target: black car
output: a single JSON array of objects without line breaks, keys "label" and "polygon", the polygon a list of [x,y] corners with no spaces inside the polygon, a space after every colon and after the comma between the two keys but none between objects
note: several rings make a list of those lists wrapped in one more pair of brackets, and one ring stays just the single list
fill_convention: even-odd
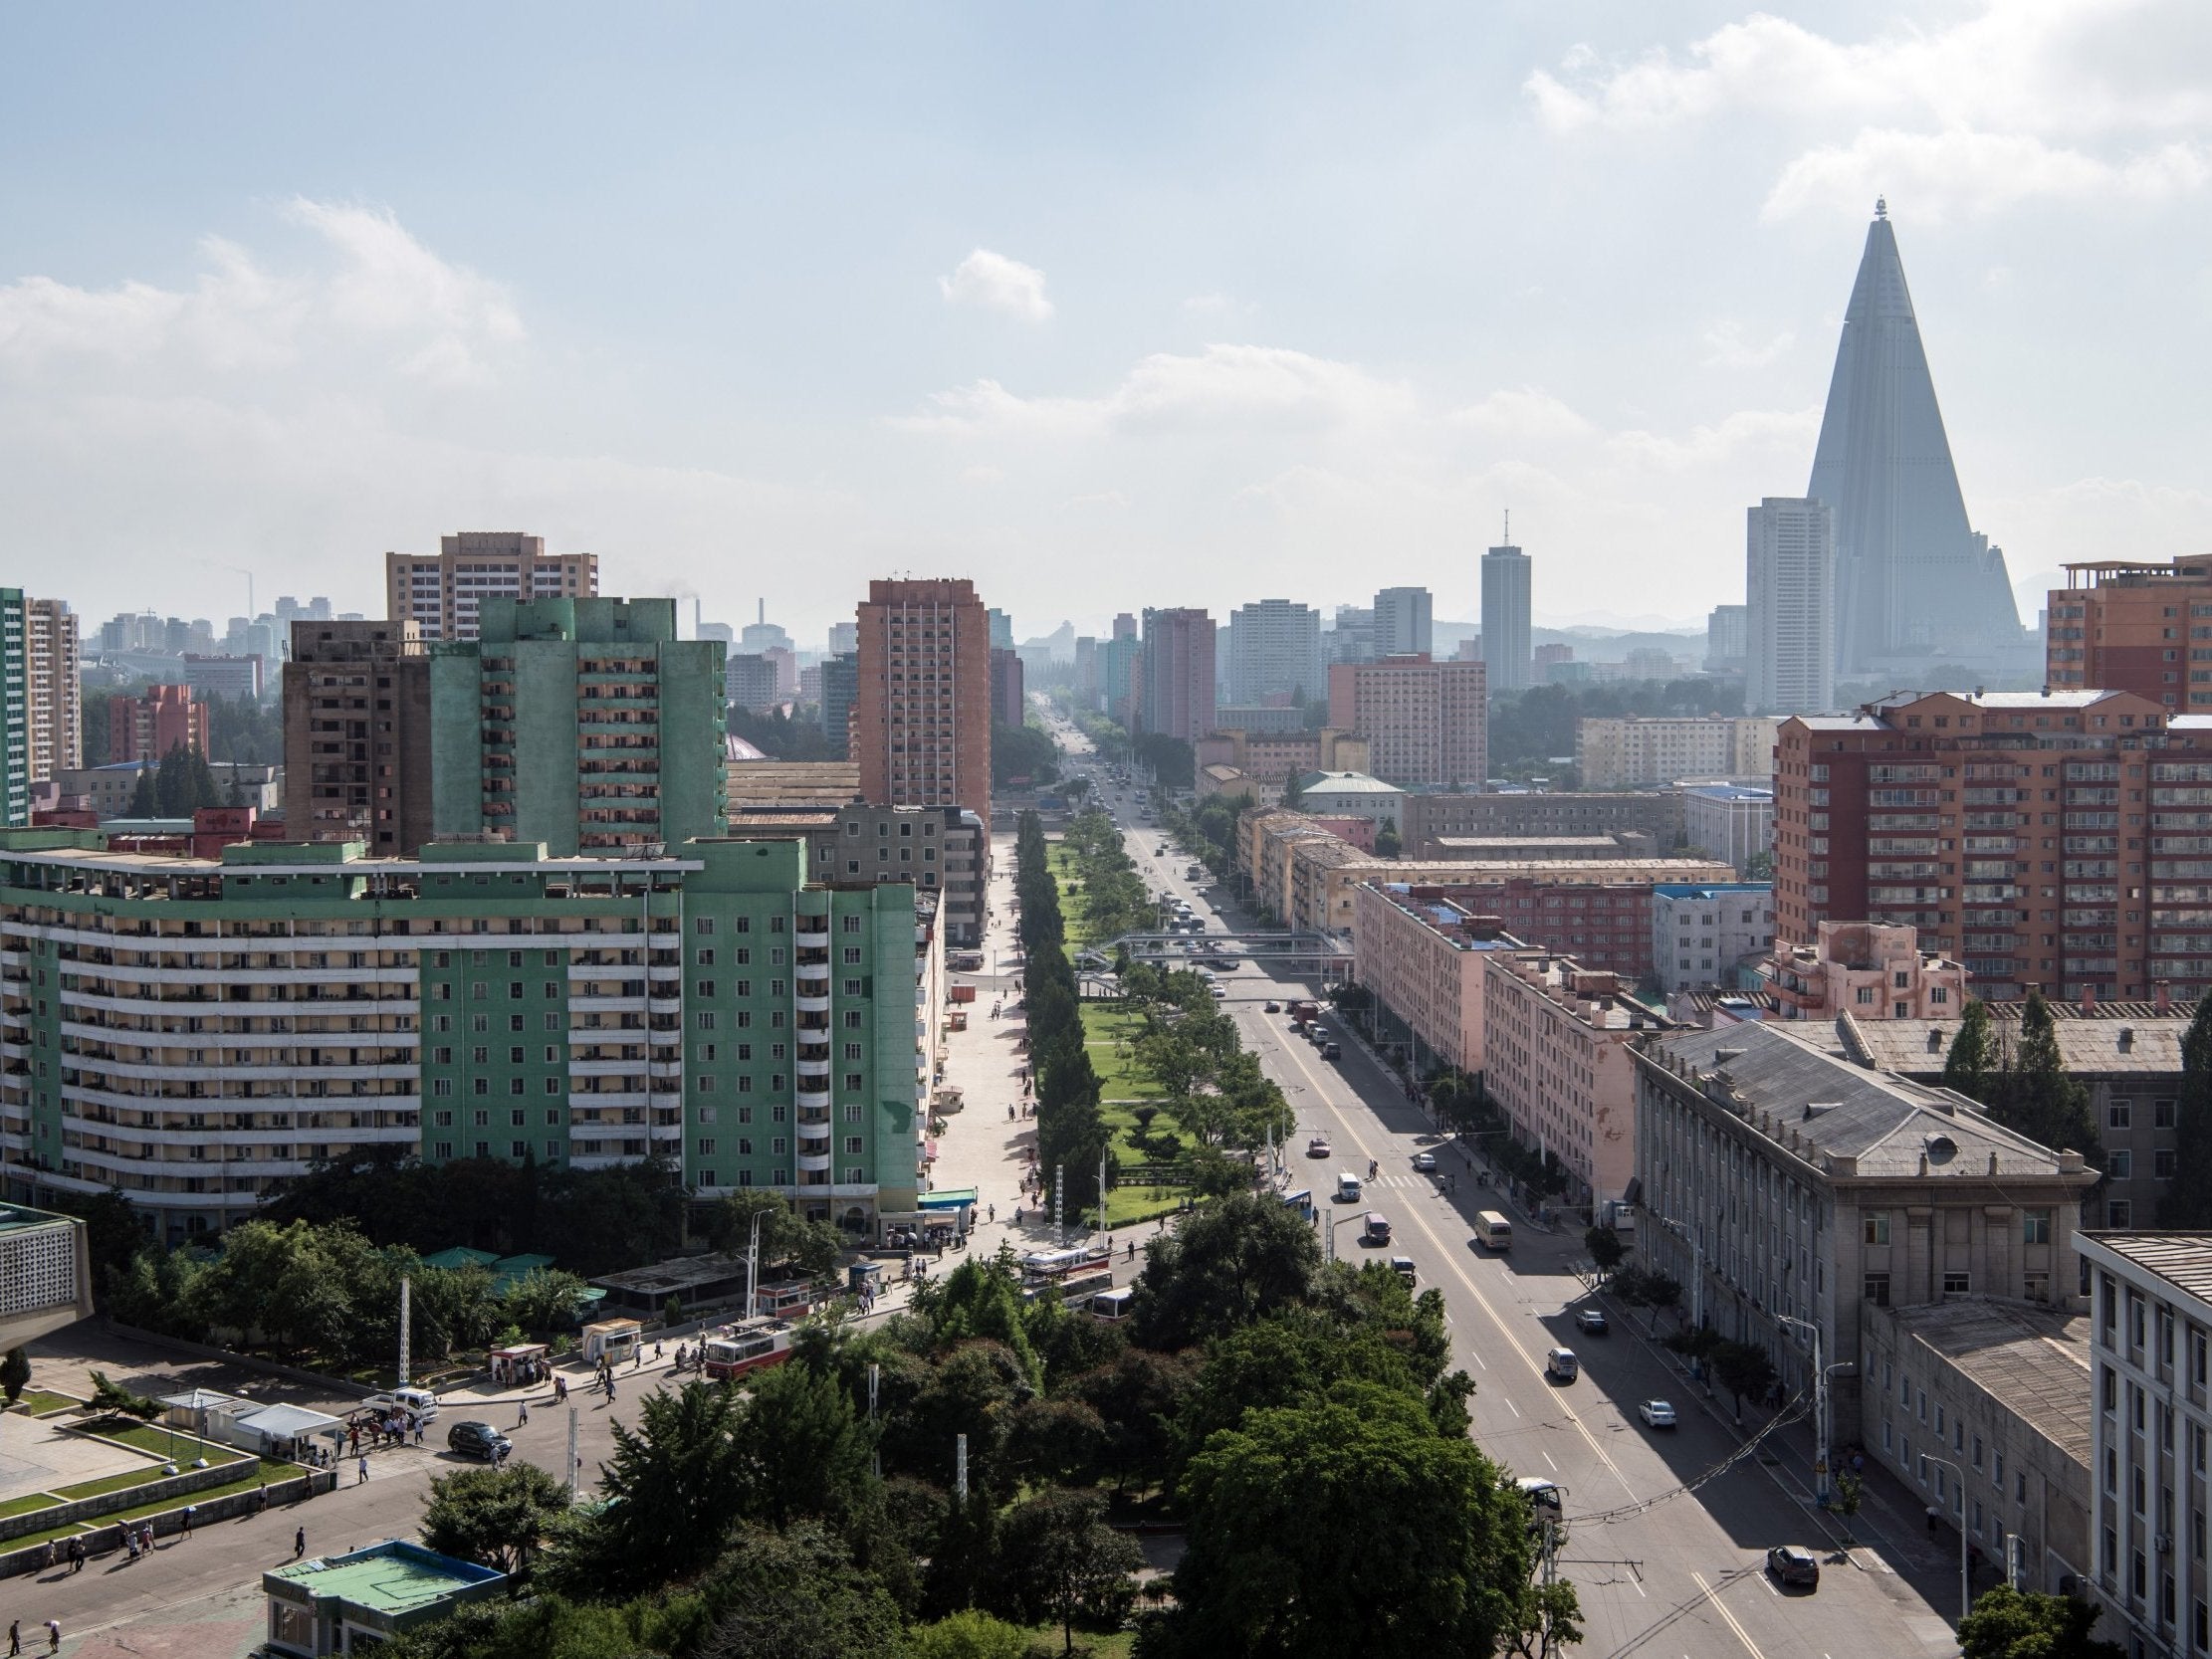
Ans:
[{"label": "black car", "polygon": [[1793,1546],[1776,1546],[1767,1553],[1767,1569],[1781,1585],[1817,1588],[1820,1576],[1820,1564],[1816,1555],[1806,1548]]},{"label": "black car", "polygon": [[1609,1331],[1609,1321],[1603,1310],[1593,1307],[1587,1307],[1576,1311],[1575,1322],[1580,1331],[1595,1335],[1606,1335]]},{"label": "black car", "polygon": [[466,1420],[454,1424],[448,1434],[448,1448],[459,1455],[481,1458],[496,1463],[511,1447],[506,1436],[489,1423],[478,1420]]}]

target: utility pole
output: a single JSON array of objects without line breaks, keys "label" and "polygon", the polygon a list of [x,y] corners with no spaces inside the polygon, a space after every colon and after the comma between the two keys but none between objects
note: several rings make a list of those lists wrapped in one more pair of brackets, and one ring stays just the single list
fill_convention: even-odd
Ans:
[{"label": "utility pole", "polygon": [[[1547,1517],[1541,1524],[1541,1579],[1543,1587],[1548,1591],[1556,1581],[1556,1557],[1557,1546],[1556,1523]],[[1548,1600],[1544,1613],[1539,1659],[1551,1659],[1555,1652]]]},{"label": "utility pole", "polygon": [[1108,1148],[1101,1147],[1098,1170],[1097,1203],[1099,1229],[1102,1234],[1109,1231],[1107,1212]]},{"label": "utility pole", "polygon": [[1968,1541],[1965,1523],[1964,1502],[1965,1483],[1963,1470],[1957,1462],[1923,1453],[1918,1455],[1921,1467],[1918,1471],[1921,1484],[1925,1485],[1925,1465],[1932,1463],[1949,1470],[1956,1479],[1958,1496],[1958,1528],[1960,1540],[1959,1560],[1960,1618],[1961,1625],[1971,1611]]},{"label": "utility pole", "polygon": [[580,1470],[580,1458],[577,1447],[578,1437],[578,1407],[570,1405],[567,1412],[567,1458],[569,1501],[572,1508],[577,1499]]},{"label": "utility pole", "polygon": [[1052,1209],[1052,1218],[1060,1246],[1066,1247],[1066,1230],[1064,1220],[1064,1163],[1054,1165],[1054,1179]]},{"label": "utility pole", "polygon": [[968,1467],[968,1437],[965,1432],[956,1435],[956,1475],[955,1488],[957,1498],[964,1506],[969,1496]]},{"label": "utility pole", "polygon": [[[869,1367],[868,1392],[868,1419],[872,1429],[877,1415],[880,1363],[871,1363]],[[873,1466],[877,1479],[881,1478],[880,1445],[873,1451]]]},{"label": "utility pole", "polygon": [[1815,1468],[1817,1504],[1824,1510],[1830,1505],[1832,1493],[1831,1486],[1830,1408],[1828,1371],[1823,1364],[1821,1331],[1818,1323],[1792,1316],[1776,1315],[1778,1323],[1808,1330],[1812,1336],[1812,1360],[1814,1372],[1817,1437],[1818,1442]]},{"label": "utility pole", "polygon": [[403,1387],[409,1384],[411,1365],[411,1278],[402,1276],[399,1309],[399,1337],[397,1374],[397,1385]]}]

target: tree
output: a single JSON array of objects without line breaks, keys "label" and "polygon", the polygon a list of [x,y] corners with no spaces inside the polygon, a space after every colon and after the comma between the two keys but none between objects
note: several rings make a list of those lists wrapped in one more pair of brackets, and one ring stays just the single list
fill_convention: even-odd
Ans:
[{"label": "tree", "polygon": [[1941,1080],[1943,1086],[1978,1101],[1983,1100],[1990,1076],[1996,1065],[1995,1043],[1986,1006],[1980,999],[1969,997],[1963,1012],[1959,1029],[1948,1050]]},{"label": "tree", "polygon": [[1073,1654],[1073,1621],[1118,1622],[1134,1597],[1133,1575],[1144,1563],[1143,1554],[1136,1542],[1106,1525],[1104,1499],[1095,1492],[1053,1488],[1013,1509],[1001,1525],[1002,1552],[1015,1601],[1027,1618],[1053,1618],[1063,1625],[1063,1654]]},{"label": "tree", "polygon": [[2093,1165],[2101,1164],[2101,1150],[2087,1087],[2067,1071],[2058,1043],[2056,1018],[2039,990],[2031,989],[2022,1011],[2019,1038],[2009,1064],[1991,1082],[1986,1100],[1991,1118],[2054,1150],[2081,1150]]},{"label": "tree", "polygon": [[1829,1509],[1843,1520],[1845,1542],[1848,1548],[1852,1544],[1851,1523],[1861,1509],[1865,1494],[1864,1481],[1848,1470],[1835,1474]]},{"label": "tree", "polygon": [[0,1389],[4,1389],[6,1402],[11,1406],[17,1402],[24,1387],[30,1382],[32,1371],[28,1355],[23,1348],[18,1347],[8,1350],[4,1359],[0,1359]]},{"label": "tree", "polygon": [[743,1405],[737,1391],[695,1380],[672,1392],[663,1389],[642,1395],[636,1428],[613,1422],[613,1457],[602,1468],[600,1489],[608,1501],[586,1523],[570,1531],[547,1559],[544,1570],[554,1588],[597,1597],[637,1592],[698,1570],[719,1555],[747,1503],[746,1465],[734,1431]]},{"label": "tree", "polygon": [[974,1609],[965,1609],[933,1622],[912,1627],[907,1634],[908,1659],[1026,1659],[1031,1643],[1025,1628]]},{"label": "tree", "polygon": [[1765,1349],[1753,1344],[1724,1341],[1713,1348],[1711,1360],[1716,1379],[1732,1394],[1737,1418],[1741,1417],[1743,1397],[1762,1395],[1777,1377],[1774,1367]]},{"label": "tree", "polygon": [[566,1485],[534,1463],[520,1461],[498,1468],[467,1469],[433,1479],[425,1503],[422,1537],[428,1548],[515,1574],[526,1573],[541,1545],[570,1508]]},{"label": "tree", "polygon": [[2175,1169],[2158,1204],[2157,1221],[2162,1228],[2189,1229],[2212,1227],[2212,991],[2200,1000],[2182,1044],[2182,1074],[2175,1125]]},{"label": "tree", "polygon": [[148,1422],[163,1410],[157,1399],[137,1395],[111,1380],[105,1373],[96,1370],[89,1373],[93,1388],[90,1404],[96,1414],[108,1416],[130,1416]]},{"label": "tree", "polygon": [[1627,1248],[1616,1229],[1610,1226],[1593,1226],[1585,1231],[1585,1244],[1598,1271],[1601,1281],[1620,1265],[1626,1254]]},{"label": "tree", "polygon": [[1957,1632],[1963,1659],[2123,1659],[2120,1645],[2096,1639],[2091,1634],[2100,1616],[2098,1603],[2067,1596],[2018,1591],[2008,1586],[1999,1586],[1981,1593]]},{"label": "tree", "polygon": [[159,815],[159,806],[152,763],[148,760],[141,760],[135,778],[126,816],[135,819],[149,819]]},{"label": "tree", "polygon": [[[803,1523],[786,1534],[748,1530],[704,1590],[718,1611],[713,1630],[697,1651],[701,1659],[845,1659],[858,1654],[901,1655],[902,1620],[897,1606],[876,1578],[856,1567],[842,1543],[815,1524]],[[616,1652],[636,1652],[633,1644]]]},{"label": "tree", "polygon": [[870,1437],[856,1418],[851,1399],[834,1376],[793,1360],[751,1378],[751,1399],[735,1430],[748,1515],[783,1531],[800,1517],[839,1516],[851,1510],[870,1476]]},{"label": "tree", "polygon": [[1132,1302],[1134,1337],[1144,1347],[1165,1350],[1188,1347],[1227,1333],[1302,1300],[1310,1290],[1320,1251],[1306,1222],[1274,1196],[1242,1193],[1226,1197],[1190,1217],[1178,1231],[1152,1244]]},{"label": "tree", "polygon": [[1385,858],[1398,858],[1403,849],[1400,833],[1395,823],[1385,820],[1377,830],[1375,850],[1378,856]]},{"label": "tree", "polygon": [[[1532,1558],[1526,1509],[1511,1485],[1467,1438],[1438,1433],[1418,1397],[1382,1383],[1352,1381],[1296,1405],[1250,1411],[1237,1428],[1216,1431],[1193,1460],[1180,1485],[1188,1513],[1188,1548],[1174,1580],[1178,1605],[1142,1650],[1148,1655],[1250,1655],[1331,1652],[1356,1630],[1361,1653],[1387,1659],[1441,1653],[1491,1654],[1538,1616],[1530,1592]],[[1567,1628],[1573,1627],[1572,1602],[1553,1608]]]},{"label": "tree", "polygon": [[534,1268],[519,1279],[511,1281],[502,1299],[508,1316],[528,1333],[547,1334],[573,1329],[588,1286],[579,1276],[555,1269]]}]

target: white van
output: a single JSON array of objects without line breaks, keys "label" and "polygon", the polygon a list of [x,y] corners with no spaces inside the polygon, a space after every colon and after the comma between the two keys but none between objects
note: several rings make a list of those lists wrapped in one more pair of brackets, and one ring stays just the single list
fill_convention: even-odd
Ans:
[{"label": "white van", "polygon": [[1477,1213],[1474,1224],[1474,1240],[1491,1250],[1501,1252],[1507,1251],[1511,1248],[1512,1230],[1510,1221],[1499,1212],[1487,1210]]},{"label": "white van", "polygon": [[1336,1198],[1338,1202],[1348,1203],[1357,1202],[1362,1198],[1362,1183],[1360,1177],[1348,1172],[1340,1172],[1337,1177]]}]

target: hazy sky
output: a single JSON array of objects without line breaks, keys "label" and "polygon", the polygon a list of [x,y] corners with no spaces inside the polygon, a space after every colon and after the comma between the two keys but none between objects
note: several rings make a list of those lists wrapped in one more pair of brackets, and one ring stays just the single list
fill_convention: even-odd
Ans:
[{"label": "hazy sky", "polygon": [[1143,605],[1361,601],[1380,584],[1429,584],[1440,618],[1474,614],[1475,561],[1506,509],[1535,565],[1539,617],[1691,617],[1742,594],[1743,509],[1761,495],[1803,492],[1841,316],[1875,196],[1887,194],[1974,523],[2002,544],[2024,589],[2064,560],[2205,551],[2212,291],[2212,5],[2092,0],[1896,7],[1623,3],[882,6],[402,5],[14,6],[0,35],[0,581],[59,593],[96,618],[142,605],[216,620],[287,591],[380,614],[383,549],[432,549],[441,530],[520,527],[600,555],[608,592],[702,592],[710,615],[740,621],[758,599],[810,645],[877,574],[970,574],[1025,635]]}]

